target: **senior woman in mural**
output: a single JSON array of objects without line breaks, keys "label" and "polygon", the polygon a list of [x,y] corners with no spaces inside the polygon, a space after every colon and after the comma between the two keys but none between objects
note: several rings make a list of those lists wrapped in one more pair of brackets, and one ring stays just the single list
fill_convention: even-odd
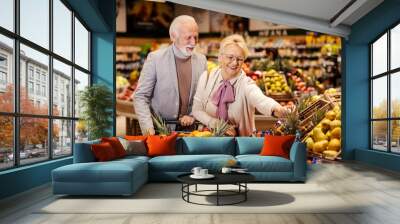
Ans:
[{"label": "senior woman in mural", "polygon": [[255,130],[255,109],[265,115],[278,117],[282,117],[288,110],[271,98],[265,96],[261,90],[252,79],[246,76],[242,69],[242,65],[249,54],[249,51],[242,36],[238,35],[231,35],[222,40],[218,56],[219,66],[208,74],[207,71],[202,74],[198,82],[196,93],[194,97],[193,108],[193,114],[196,119],[205,125],[210,128],[214,128],[219,120],[225,120],[231,125],[226,134],[232,136],[240,135],[241,136],[251,136]]}]

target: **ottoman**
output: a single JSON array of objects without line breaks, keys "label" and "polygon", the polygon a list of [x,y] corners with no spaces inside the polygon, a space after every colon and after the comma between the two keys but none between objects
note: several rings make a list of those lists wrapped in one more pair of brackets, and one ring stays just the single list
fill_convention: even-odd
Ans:
[{"label": "ottoman", "polygon": [[81,195],[131,195],[136,192],[139,188],[147,182],[148,178],[148,165],[146,159],[127,158],[125,159],[103,162],[76,163],[57,168],[52,171],[53,187],[53,193],[56,194]]}]

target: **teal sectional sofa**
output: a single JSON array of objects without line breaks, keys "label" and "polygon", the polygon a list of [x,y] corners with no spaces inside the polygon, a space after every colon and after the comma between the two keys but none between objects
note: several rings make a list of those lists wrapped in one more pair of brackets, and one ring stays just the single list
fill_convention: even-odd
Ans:
[{"label": "teal sectional sofa", "polygon": [[141,156],[129,156],[121,159],[105,162],[96,162],[89,145],[100,142],[94,141],[75,144],[74,163],[52,170],[52,185],[54,194],[81,195],[131,195],[147,182],[176,181],[176,177],[181,174],[190,172],[192,168],[198,166],[209,169],[210,172],[219,172],[228,160],[236,160],[241,167],[246,169],[256,177],[256,181],[263,182],[306,182],[306,149],[304,144],[296,141],[291,148],[290,159],[273,156],[260,156],[259,154],[264,142],[264,138],[244,137],[224,137],[204,138],[186,137],[177,139],[177,155],[151,157]]}]

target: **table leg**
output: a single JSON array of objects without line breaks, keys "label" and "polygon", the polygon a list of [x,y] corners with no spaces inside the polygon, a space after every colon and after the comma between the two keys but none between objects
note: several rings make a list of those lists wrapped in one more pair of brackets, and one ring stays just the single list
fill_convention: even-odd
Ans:
[{"label": "table leg", "polygon": [[184,199],[184,185],[182,182],[181,189],[182,199]]},{"label": "table leg", "polygon": [[187,201],[189,202],[190,188],[190,184],[188,184],[187,187],[188,187],[187,190],[188,194],[187,192]]},{"label": "table leg", "polygon": [[219,184],[217,184],[217,206],[219,206]]},{"label": "table leg", "polygon": [[247,201],[247,191],[248,193],[247,185],[247,181],[245,184],[245,201]]},{"label": "table leg", "polygon": [[195,192],[197,192],[198,191],[197,184],[195,184]]}]

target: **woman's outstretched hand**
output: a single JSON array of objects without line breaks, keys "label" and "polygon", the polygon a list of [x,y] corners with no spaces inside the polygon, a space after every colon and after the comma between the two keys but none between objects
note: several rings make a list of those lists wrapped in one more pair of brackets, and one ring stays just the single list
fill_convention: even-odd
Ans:
[{"label": "woman's outstretched hand", "polygon": [[285,117],[285,115],[289,113],[294,111],[296,109],[295,105],[290,106],[286,107],[280,106],[280,105],[276,107],[272,110],[273,117],[274,116],[279,118],[281,117]]}]

